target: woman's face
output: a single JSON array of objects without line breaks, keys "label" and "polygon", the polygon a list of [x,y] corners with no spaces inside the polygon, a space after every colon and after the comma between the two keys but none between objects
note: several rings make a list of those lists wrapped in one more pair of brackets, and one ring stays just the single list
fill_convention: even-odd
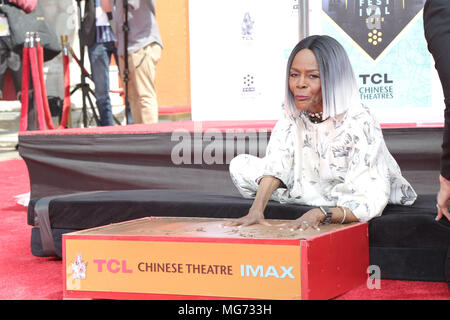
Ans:
[{"label": "woman's face", "polygon": [[312,50],[307,49],[302,49],[295,56],[289,71],[289,88],[293,95],[297,109],[304,111],[308,110],[315,113],[323,111],[321,83],[319,68],[316,58]]}]

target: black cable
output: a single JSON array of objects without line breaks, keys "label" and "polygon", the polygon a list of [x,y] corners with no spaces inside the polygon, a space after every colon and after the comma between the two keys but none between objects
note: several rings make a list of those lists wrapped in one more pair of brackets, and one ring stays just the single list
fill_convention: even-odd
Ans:
[{"label": "black cable", "polygon": [[129,123],[129,117],[128,117],[130,109],[128,98],[128,83],[129,79],[128,77],[129,73],[128,58],[128,33],[129,29],[128,22],[128,0],[123,0],[124,18],[123,17],[124,23],[122,29],[124,33],[124,73],[125,95],[125,117],[128,125]]}]

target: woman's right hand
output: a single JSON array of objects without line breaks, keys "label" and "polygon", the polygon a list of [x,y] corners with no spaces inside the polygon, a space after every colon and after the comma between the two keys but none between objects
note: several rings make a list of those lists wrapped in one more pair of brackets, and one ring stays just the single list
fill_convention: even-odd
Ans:
[{"label": "woman's right hand", "polygon": [[241,218],[235,219],[223,225],[228,226],[248,226],[256,224],[259,224],[267,226],[271,226],[272,225],[265,220],[263,211],[251,208],[250,207],[249,213]]},{"label": "woman's right hand", "polygon": [[264,210],[272,194],[276,188],[280,185],[281,181],[277,178],[270,176],[264,176],[260,181],[256,195],[252,205],[247,215],[224,224],[226,226],[247,226],[255,224],[259,224],[267,226],[272,225],[266,221],[264,217]]}]

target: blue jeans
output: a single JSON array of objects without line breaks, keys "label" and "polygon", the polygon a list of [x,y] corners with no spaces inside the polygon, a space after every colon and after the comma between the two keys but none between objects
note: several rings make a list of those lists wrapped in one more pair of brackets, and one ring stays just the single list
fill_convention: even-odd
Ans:
[{"label": "blue jeans", "polygon": [[106,43],[95,43],[88,47],[88,50],[91,67],[91,73],[95,88],[96,103],[100,116],[100,126],[109,126],[114,124],[109,93],[110,89],[109,76],[109,67],[112,53],[117,57],[117,53],[114,42],[108,42]]}]

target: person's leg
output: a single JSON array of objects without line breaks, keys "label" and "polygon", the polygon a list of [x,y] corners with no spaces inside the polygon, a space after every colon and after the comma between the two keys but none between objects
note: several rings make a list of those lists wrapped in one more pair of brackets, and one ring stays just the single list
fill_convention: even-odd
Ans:
[{"label": "person's leg", "polygon": [[141,123],[154,123],[158,122],[158,107],[155,84],[154,82],[155,78],[156,65],[160,58],[161,54],[161,48],[157,43],[153,43],[141,49],[131,55],[129,60],[130,78],[129,86],[130,88],[130,96],[133,96],[135,108],[139,110]]},{"label": "person's leg", "polygon": [[231,160],[229,166],[229,170],[231,178],[234,184],[238,190],[241,195],[245,198],[254,198],[258,189],[257,179],[260,178],[264,170],[264,163],[263,159],[257,157],[252,155],[246,154],[240,154]]},{"label": "person's leg", "polygon": [[3,88],[6,72],[8,68],[7,65],[7,57],[8,53],[7,50],[1,49],[0,50],[0,99],[4,98],[3,97]]},{"label": "person's leg", "polygon": [[446,179],[450,179],[450,65],[449,61],[450,43],[450,2],[447,0],[435,0],[427,2],[424,8],[424,24],[425,36],[428,44],[428,48],[434,59],[436,69],[439,75],[443,90],[445,100],[445,113],[444,111],[445,124],[443,138],[441,162],[441,173]]},{"label": "person's leg", "polygon": [[88,50],[91,67],[91,73],[95,86],[96,103],[100,116],[100,126],[107,126],[114,125],[112,114],[109,92],[110,88],[109,83],[109,68],[111,55],[106,44],[98,43],[88,46]]},{"label": "person's leg", "polygon": [[10,69],[10,72],[13,83],[16,91],[17,98],[19,101],[21,96],[22,72],[22,61],[20,56],[14,52],[10,52],[10,56],[8,60],[8,65]]}]

